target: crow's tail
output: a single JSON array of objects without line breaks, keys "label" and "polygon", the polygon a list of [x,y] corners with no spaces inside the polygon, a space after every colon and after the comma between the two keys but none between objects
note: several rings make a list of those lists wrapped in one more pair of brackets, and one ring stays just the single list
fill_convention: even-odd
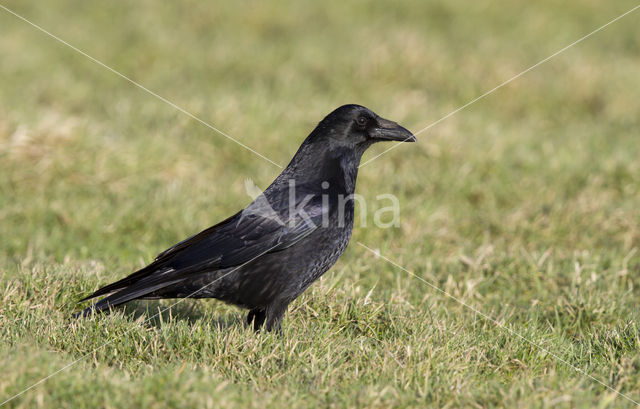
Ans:
[{"label": "crow's tail", "polygon": [[161,275],[158,277],[148,277],[138,281],[128,287],[122,288],[102,299],[80,312],[73,314],[73,318],[86,317],[94,313],[104,311],[133,300],[143,298],[149,294],[182,281],[184,278],[175,278],[171,280],[167,280]]}]

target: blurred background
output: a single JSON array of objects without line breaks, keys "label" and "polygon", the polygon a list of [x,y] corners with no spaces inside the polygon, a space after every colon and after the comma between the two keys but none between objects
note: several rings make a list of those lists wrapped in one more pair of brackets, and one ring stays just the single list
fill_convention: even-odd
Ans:
[{"label": "blurred background", "polygon": [[[468,332],[468,341],[488,336],[488,350],[507,350],[499,328],[470,330],[477,316],[354,245],[357,240],[393,259],[420,276],[492,314],[561,345],[563,351],[584,351],[593,339],[611,340],[606,334],[627,334],[608,357],[588,370],[623,389],[639,390],[637,337],[640,228],[640,11],[636,11],[418,136],[419,144],[402,145],[361,168],[357,190],[375,211],[375,195],[393,192],[401,201],[401,226],[392,230],[356,225],[352,245],[326,279],[303,296],[285,323],[293,331],[317,325],[319,311],[339,350],[352,344],[330,328],[334,307],[341,299],[366,316],[369,306],[355,302],[368,294],[392,320],[407,321],[392,350],[438,344],[433,325],[413,329],[411,321],[427,308],[436,318]],[[286,165],[304,138],[325,115],[344,103],[358,103],[416,132],[634,7],[634,1],[453,1],[339,2],[247,1],[223,2],[83,2],[58,0],[45,3],[3,0],[1,4],[281,165]],[[99,335],[112,324],[92,322],[97,339],[82,339],[80,328],[75,342],[61,343],[67,318],[80,295],[142,266],[163,249],[243,208],[250,200],[244,188],[247,177],[264,189],[280,169],[0,8],[0,245],[2,362],[11,374],[0,387],[4,397],[37,377],[14,358],[55,351],[52,369],[100,342]],[[525,363],[503,365],[485,357],[462,368],[446,367],[458,358],[444,354],[441,379],[460,380],[458,393],[447,383],[424,379],[425,368],[415,368],[416,379],[400,380],[392,362],[366,371],[348,366],[333,379],[316,379],[314,385],[335,391],[336,399],[308,398],[306,387],[297,385],[302,369],[285,370],[286,382],[272,374],[248,382],[265,404],[279,405],[286,389],[307,405],[350,400],[361,386],[341,390],[339,378],[365,383],[362,405],[400,405],[420,401],[424,386],[435,404],[530,403],[567,396],[566,404],[599,403],[606,391],[548,357],[540,367],[521,358]],[[170,346],[157,355],[133,359],[97,356],[90,376],[126,370],[130,373],[174,366]],[[213,363],[187,355],[179,361],[213,366],[217,384],[245,381],[246,374],[230,363]],[[44,392],[45,403],[57,405],[55,385],[75,385],[75,407],[91,400],[92,391],[76,384],[83,372],[71,372]],[[229,314],[240,339],[254,339],[242,326],[242,312],[214,303],[194,305],[210,315]],[[366,161],[391,146],[379,143],[364,156]],[[571,363],[596,358],[568,352]],[[36,395],[26,395],[20,404],[37,406]],[[125,387],[117,383],[107,388],[114,397]],[[453,339],[462,352],[471,344]],[[396,393],[375,395],[387,386]],[[315,335],[307,335],[313,355]]]}]

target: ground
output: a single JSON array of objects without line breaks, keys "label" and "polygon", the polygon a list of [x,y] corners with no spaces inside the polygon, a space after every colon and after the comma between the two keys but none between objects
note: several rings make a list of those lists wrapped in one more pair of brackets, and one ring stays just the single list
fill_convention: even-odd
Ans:
[{"label": "ground", "polygon": [[[280,334],[256,334],[244,324],[245,312],[215,301],[155,302],[139,302],[113,314],[72,321],[77,299],[149,262],[159,251],[243,208],[251,199],[245,190],[246,178],[264,189],[280,169],[0,8],[0,400],[8,399],[46,376],[61,371],[7,403],[6,407],[108,408],[135,407],[267,408],[284,407],[633,407],[640,398],[640,115],[639,9],[417,136],[420,143],[402,145],[360,168],[357,192],[367,198],[367,218],[357,221],[351,245],[336,266],[292,304]],[[360,103],[416,132],[634,7],[634,1],[402,1],[385,4],[358,2],[230,2],[226,3],[82,2],[59,0],[48,2],[3,1],[2,4],[279,164],[286,164],[306,135],[324,115],[343,103]],[[378,228],[372,220],[384,192],[397,195],[401,207],[399,228]],[[379,144],[364,156],[367,161],[392,145]],[[358,243],[381,252],[378,257]]]}]

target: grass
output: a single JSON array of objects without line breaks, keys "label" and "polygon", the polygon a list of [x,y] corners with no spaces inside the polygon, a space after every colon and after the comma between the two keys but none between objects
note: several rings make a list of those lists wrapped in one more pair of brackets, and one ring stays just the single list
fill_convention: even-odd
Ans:
[{"label": "grass", "polygon": [[[640,101],[638,12],[630,15],[419,136],[420,143],[399,147],[362,168],[357,187],[374,211],[376,194],[394,193],[401,201],[401,227],[389,229],[357,225],[351,245],[337,265],[290,306],[281,335],[255,334],[243,324],[244,312],[215,301],[185,301],[153,317],[172,302],[138,302],[114,314],[76,321],[69,320],[79,297],[145,264],[167,246],[214,223],[247,204],[245,178],[264,188],[280,170],[0,9],[0,400],[7,398],[77,359],[76,363],[8,403],[6,407],[112,408],[127,407],[633,407],[633,403],[355,244],[360,241],[562,359],[634,399],[640,401],[640,159]],[[384,6],[361,1],[314,4],[245,1],[215,5],[192,1],[175,4],[110,2],[97,4],[58,0],[46,3],[8,1],[8,7],[281,164],[286,164],[303,138],[324,115],[342,103],[360,103],[417,131],[636,5],[630,1],[523,2],[403,1]],[[375,146],[365,160],[389,146]]]}]

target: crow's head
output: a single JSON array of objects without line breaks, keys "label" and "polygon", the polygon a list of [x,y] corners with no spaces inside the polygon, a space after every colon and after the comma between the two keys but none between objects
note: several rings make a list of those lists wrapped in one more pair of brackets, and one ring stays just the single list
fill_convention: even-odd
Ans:
[{"label": "crow's head", "polygon": [[340,146],[349,147],[359,150],[364,150],[375,142],[388,141],[415,142],[416,138],[411,132],[394,122],[381,117],[365,107],[358,105],[351,104],[339,107],[324,118],[313,133],[314,139]]}]

